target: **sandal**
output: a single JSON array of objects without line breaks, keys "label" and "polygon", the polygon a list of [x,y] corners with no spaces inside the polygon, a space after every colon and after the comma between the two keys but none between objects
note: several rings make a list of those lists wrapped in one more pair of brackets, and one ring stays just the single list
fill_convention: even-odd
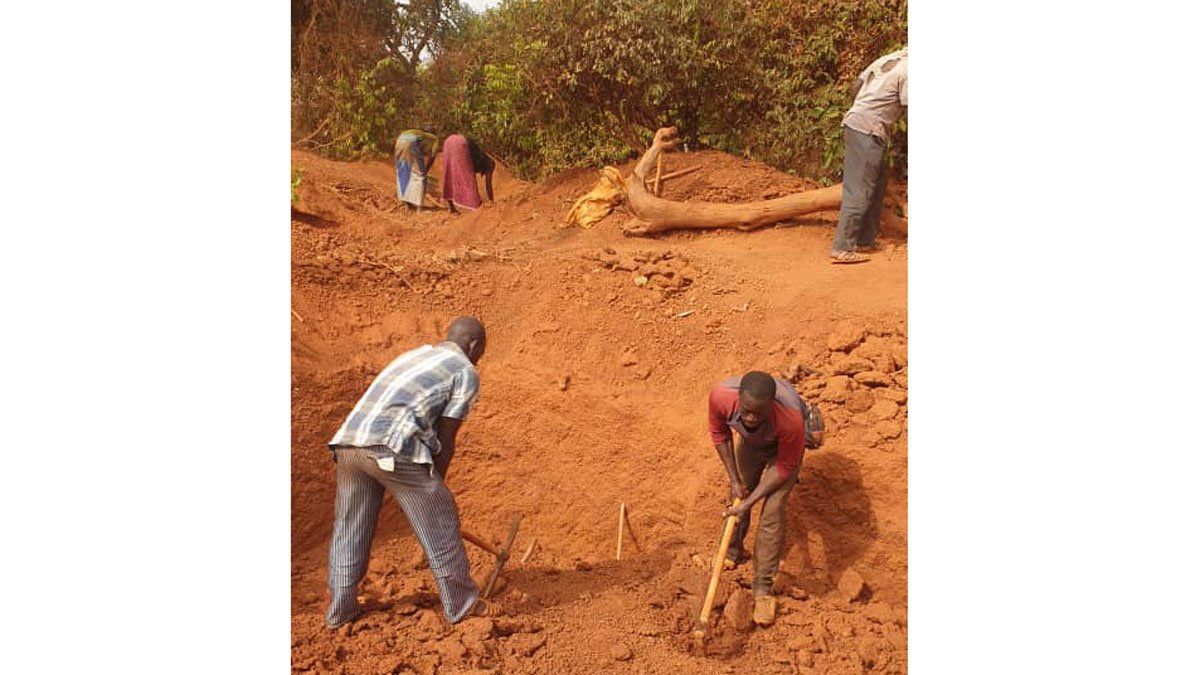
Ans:
[{"label": "sandal", "polygon": [[831,253],[832,264],[851,264],[865,262],[870,260],[869,256],[853,251],[840,251]]}]

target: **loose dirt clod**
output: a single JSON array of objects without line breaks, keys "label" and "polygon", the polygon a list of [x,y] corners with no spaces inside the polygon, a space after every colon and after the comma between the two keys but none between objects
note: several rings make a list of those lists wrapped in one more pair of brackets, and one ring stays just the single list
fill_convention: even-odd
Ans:
[{"label": "loose dirt clod", "polygon": [[723,615],[733,629],[742,632],[749,631],[753,624],[754,598],[750,591],[739,589],[731,593],[724,610]]},{"label": "loose dirt clod", "polygon": [[856,413],[866,412],[871,409],[875,402],[875,398],[870,390],[866,388],[853,392],[845,402],[846,409]]},{"label": "loose dirt clod", "polygon": [[847,352],[851,350],[859,344],[865,339],[865,332],[861,327],[847,326],[842,326],[830,335],[826,343],[829,350],[837,352]]},{"label": "loose dirt clod", "polygon": [[617,643],[610,649],[610,654],[613,659],[617,661],[629,661],[633,656],[633,652],[628,646],[622,643]]},{"label": "loose dirt clod", "polygon": [[899,407],[895,402],[885,399],[878,399],[870,410],[870,414],[878,420],[882,421],[889,420],[895,417],[899,411]]},{"label": "loose dirt clod", "polygon": [[878,371],[870,370],[864,372],[860,372],[854,375],[854,380],[861,384],[872,387],[885,387],[893,383],[891,378],[884,373]]},{"label": "loose dirt clod", "polygon": [[855,569],[849,567],[842,575],[838,583],[838,591],[843,599],[849,602],[853,602],[861,596],[865,588],[865,582]]}]

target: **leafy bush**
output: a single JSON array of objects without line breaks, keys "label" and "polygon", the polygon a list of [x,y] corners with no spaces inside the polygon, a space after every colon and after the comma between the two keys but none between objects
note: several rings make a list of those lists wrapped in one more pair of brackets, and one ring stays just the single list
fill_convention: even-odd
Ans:
[{"label": "leafy bush", "polygon": [[[756,158],[780,169],[832,182],[839,178],[844,153],[840,120],[851,103],[849,87],[866,64],[907,42],[907,0],[811,0],[803,4],[780,0],[747,3],[742,0],[508,0],[483,15],[473,15],[454,2],[445,3],[447,26],[438,32],[431,58],[393,68],[386,59],[350,78],[336,79],[337,116],[328,133],[339,141],[328,150],[337,157],[386,152],[395,133],[420,121],[431,121],[440,135],[457,132],[473,136],[523,178],[534,178],[565,168],[619,162],[644,150],[658,126],[677,125],[691,148],[709,147]],[[899,124],[889,161],[902,170],[907,154],[906,126]]]},{"label": "leafy bush", "polygon": [[292,171],[291,186],[291,202],[293,205],[298,204],[301,200],[299,192],[299,188],[301,184],[303,173],[303,169],[297,169]]}]

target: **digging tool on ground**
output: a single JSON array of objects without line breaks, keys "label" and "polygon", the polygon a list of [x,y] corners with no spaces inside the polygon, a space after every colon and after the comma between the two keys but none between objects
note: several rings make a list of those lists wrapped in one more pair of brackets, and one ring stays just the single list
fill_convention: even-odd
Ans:
[{"label": "digging tool on ground", "polygon": [[513,518],[507,540],[503,547],[498,549],[494,546],[481,538],[465,531],[460,531],[462,538],[484,550],[496,557],[497,561],[488,581],[481,594],[484,599],[488,598],[498,577],[509,557],[523,515],[519,514]]},{"label": "digging tool on ground", "polygon": [[[728,516],[726,520],[718,551],[713,560],[712,571],[706,594],[696,628],[693,633],[693,643],[697,650],[702,651],[709,628],[709,616],[714,602],[720,575],[724,565],[724,560],[729,548],[737,520],[736,516]],[[741,498],[734,498],[732,505],[735,508],[741,504]]]}]

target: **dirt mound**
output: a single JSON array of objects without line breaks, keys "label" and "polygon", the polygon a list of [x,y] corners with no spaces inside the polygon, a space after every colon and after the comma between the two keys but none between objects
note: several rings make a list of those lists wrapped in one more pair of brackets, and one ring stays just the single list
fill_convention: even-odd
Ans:
[{"label": "dirt mound", "polygon": [[[907,538],[907,423],[906,246],[895,239],[868,265],[830,266],[826,257],[833,229],[827,220],[753,232],[716,231],[629,238],[620,235],[621,210],[589,230],[559,228],[573,201],[595,183],[597,172],[577,169],[535,186],[498,174],[495,203],[457,218],[439,210],[410,214],[395,206],[394,174],[386,162],[338,163],[294,151],[293,166],[304,171],[293,219],[292,486],[293,670],[297,672],[502,672],[506,673],[729,672],[733,666],[791,673],[793,666],[831,672],[906,672]],[[489,328],[489,350],[480,364],[481,396],[467,423],[448,479],[468,530],[498,540],[515,512],[526,514],[514,550],[537,543],[527,564],[511,561],[498,595],[507,617],[446,626],[418,547],[394,504],[384,507],[364,591],[375,610],[337,634],[323,629],[325,567],[334,493],[334,466],[324,445],[379,369],[403,350],[441,339],[449,320],[462,313],[478,315]],[[775,626],[738,633],[719,613],[707,656],[691,653],[689,636],[719,532],[726,480],[705,431],[707,390],[724,377],[753,369],[777,372],[823,408],[830,430],[825,448],[809,453],[789,504],[787,553],[777,582],[782,608]],[[664,198],[750,201],[813,186],[759,164],[711,151],[669,155],[667,172],[701,162],[705,168],[666,183]],[[614,561],[619,502],[627,503],[634,542],[627,538],[622,561]],[[749,584],[749,566],[723,576],[720,607],[732,588]],[[487,555],[468,547],[477,576],[491,570]],[[862,588],[852,603],[838,587],[858,577]]]}]

